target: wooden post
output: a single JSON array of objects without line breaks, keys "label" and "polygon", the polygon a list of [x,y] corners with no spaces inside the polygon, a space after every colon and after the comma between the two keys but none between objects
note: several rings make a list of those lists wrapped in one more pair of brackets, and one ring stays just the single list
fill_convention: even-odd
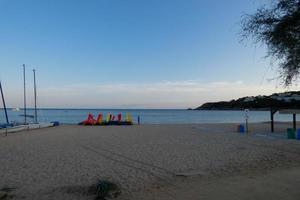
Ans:
[{"label": "wooden post", "polygon": [[273,134],[274,130],[274,113],[272,109],[271,110],[270,112],[271,116],[271,131]]},{"label": "wooden post", "polygon": [[297,127],[296,126],[296,114],[293,114],[293,128],[295,131]]}]

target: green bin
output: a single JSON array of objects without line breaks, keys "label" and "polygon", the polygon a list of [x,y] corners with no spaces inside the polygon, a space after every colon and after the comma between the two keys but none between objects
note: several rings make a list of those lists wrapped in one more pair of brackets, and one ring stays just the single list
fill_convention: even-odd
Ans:
[{"label": "green bin", "polygon": [[295,130],[292,128],[288,128],[287,131],[287,138],[290,139],[296,139],[295,136]]}]

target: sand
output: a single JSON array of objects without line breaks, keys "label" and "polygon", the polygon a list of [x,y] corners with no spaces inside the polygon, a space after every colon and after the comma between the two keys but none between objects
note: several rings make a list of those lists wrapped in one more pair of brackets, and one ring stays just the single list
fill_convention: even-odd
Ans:
[{"label": "sand", "polygon": [[260,124],[250,124],[251,133],[244,135],[236,133],[236,124],[149,125],[118,127],[100,127],[64,126],[15,133],[0,137],[0,190],[5,187],[16,188],[8,193],[12,199],[95,199],[95,194],[89,192],[89,188],[99,180],[109,180],[117,184],[120,188],[121,194],[114,199],[132,200],[145,199],[165,200],[172,199],[258,199],[299,199],[300,193],[299,187],[300,179],[300,141],[283,139],[285,130],[290,124],[276,124],[276,134],[269,134],[269,124],[264,123]]}]

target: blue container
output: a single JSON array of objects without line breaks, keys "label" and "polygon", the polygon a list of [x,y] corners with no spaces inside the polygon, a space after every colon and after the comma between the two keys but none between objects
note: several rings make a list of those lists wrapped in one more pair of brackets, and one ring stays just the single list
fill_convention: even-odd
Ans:
[{"label": "blue container", "polygon": [[243,124],[240,124],[239,127],[239,131],[240,133],[244,133],[245,132],[245,128]]},{"label": "blue container", "polygon": [[54,126],[59,126],[61,124],[57,121],[55,121],[50,123],[53,123]]},{"label": "blue container", "polygon": [[298,129],[296,135],[296,139],[299,140],[300,140],[300,129]]}]

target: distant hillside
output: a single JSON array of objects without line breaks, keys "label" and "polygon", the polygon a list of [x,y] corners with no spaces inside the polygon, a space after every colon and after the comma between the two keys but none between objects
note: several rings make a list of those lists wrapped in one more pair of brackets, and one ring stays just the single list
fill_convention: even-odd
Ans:
[{"label": "distant hillside", "polygon": [[199,107],[194,110],[241,110],[245,109],[260,110],[268,110],[271,108],[287,108],[300,109],[300,91],[291,91],[293,92],[276,93],[269,96],[252,96],[240,98],[236,100],[216,102],[212,102],[206,103]]}]

